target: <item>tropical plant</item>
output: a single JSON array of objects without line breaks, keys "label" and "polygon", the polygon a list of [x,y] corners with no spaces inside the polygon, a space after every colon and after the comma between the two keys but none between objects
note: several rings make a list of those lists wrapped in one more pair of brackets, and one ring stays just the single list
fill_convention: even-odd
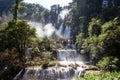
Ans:
[{"label": "tropical plant", "polygon": [[86,74],[84,78],[80,77],[76,77],[76,80],[119,80],[120,78],[120,72],[103,72],[99,74]]},{"label": "tropical plant", "polygon": [[31,39],[31,38],[35,38],[36,36],[35,29],[29,26],[26,21],[13,21],[15,20],[11,21],[8,23],[8,27],[7,27],[1,31],[1,36],[0,45],[4,47],[2,48],[1,46],[1,50],[7,49],[8,48],[9,49],[16,48],[18,52],[23,53],[24,53],[25,48],[32,42]]},{"label": "tropical plant", "polygon": [[101,33],[101,24],[100,20],[98,20],[94,18],[93,18],[89,24],[88,33],[89,31],[89,37],[95,36],[99,36]]},{"label": "tropical plant", "polygon": [[112,56],[108,57],[103,57],[97,64],[97,66],[102,70],[106,70],[104,71],[108,70],[112,71],[120,69],[119,68],[119,59],[117,57],[113,57]]}]

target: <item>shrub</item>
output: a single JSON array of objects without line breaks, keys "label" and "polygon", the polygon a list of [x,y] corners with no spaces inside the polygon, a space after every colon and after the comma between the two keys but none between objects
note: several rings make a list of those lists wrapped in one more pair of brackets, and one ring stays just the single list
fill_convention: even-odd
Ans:
[{"label": "shrub", "polygon": [[78,77],[76,77],[76,80],[119,80],[120,78],[120,72],[111,72],[113,73],[108,72],[104,73],[103,72],[99,74],[87,74],[84,78]]},{"label": "shrub", "polygon": [[119,65],[118,62],[119,64],[119,59],[115,57],[103,57],[97,64],[98,67],[102,70],[110,70],[110,71],[119,69]]}]

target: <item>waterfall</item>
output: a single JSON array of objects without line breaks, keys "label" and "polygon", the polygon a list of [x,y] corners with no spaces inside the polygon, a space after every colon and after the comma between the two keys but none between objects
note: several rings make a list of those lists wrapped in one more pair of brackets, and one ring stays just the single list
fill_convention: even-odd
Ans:
[{"label": "waterfall", "polygon": [[42,70],[41,69],[35,70],[27,70],[25,74],[24,75],[24,76],[22,80],[75,80],[75,78],[74,77],[78,75],[80,75],[80,74],[83,69],[81,68],[75,68],[77,69],[69,67],[68,68],[62,67],[58,68],[60,69],[51,68]]},{"label": "waterfall", "polygon": [[60,37],[62,37],[63,25],[63,23],[62,23],[59,28],[56,32],[56,35]]},{"label": "waterfall", "polygon": [[[82,66],[85,64],[80,60],[80,57],[77,53],[75,49],[68,49],[66,50],[57,50],[57,56],[58,62],[62,65],[66,65],[66,67],[61,66],[57,66],[51,67],[47,69],[36,68],[32,68],[26,69],[26,70],[23,76],[22,80],[75,80],[76,75],[77,76],[80,76],[82,72],[85,68],[81,67]],[[13,79],[16,80],[18,79]],[[73,66],[70,66],[71,65]]]},{"label": "waterfall", "polygon": [[58,50],[57,53],[57,59],[60,61],[73,61],[74,60],[75,62],[75,57],[77,56],[76,51],[77,50]]},{"label": "waterfall", "polygon": [[61,23],[60,22],[60,16],[58,14],[57,20],[57,24]]},{"label": "waterfall", "polygon": [[64,33],[64,37],[68,39],[70,39],[70,36],[71,30],[70,26],[66,26]]},{"label": "waterfall", "polygon": [[63,65],[76,65],[76,64],[80,66],[85,64],[82,62],[82,56],[78,54],[77,53],[75,49],[69,49],[67,50],[58,50],[57,53],[57,58],[60,64]]},{"label": "waterfall", "polygon": [[[49,69],[41,69],[40,67],[34,68],[26,68],[26,70],[23,76],[22,80],[75,80],[76,75],[77,76],[80,76],[82,71],[86,68],[81,67],[84,65],[84,64],[82,60],[82,56],[78,54],[72,41],[71,39],[70,41],[71,26],[68,25],[64,23],[66,17],[69,12],[69,11],[70,10],[66,9],[62,11],[61,12],[58,16],[57,21],[56,19],[57,24],[56,22],[57,25],[60,24],[60,26],[58,26],[58,30],[53,26],[51,25],[53,24],[49,24],[43,27],[42,26],[44,25],[38,24],[36,23],[35,22],[36,25],[32,27],[34,27],[38,30],[37,32],[39,36],[43,36],[46,35],[51,36],[54,32],[55,30],[55,34],[59,37],[63,37],[65,38],[65,42],[64,39],[62,44],[62,40],[60,41],[63,46],[64,44],[65,48],[66,49],[58,50],[57,51],[56,56],[57,54],[58,63],[56,63],[56,66],[48,68]],[[26,55],[30,55],[31,51],[29,51],[33,49],[28,48],[27,52],[26,50]],[[31,25],[35,23],[32,23],[33,22],[29,22],[32,24]],[[60,20],[61,18],[62,22]]]},{"label": "waterfall", "polygon": [[[62,37],[67,39],[71,39],[70,38],[71,29],[70,26],[64,24],[66,23],[64,23],[66,20],[70,10],[68,9],[63,9],[60,13],[57,18],[57,24],[59,25],[60,23],[60,26],[58,26],[58,30],[55,31],[57,32],[55,32],[58,37]],[[62,22],[59,21],[62,20]]]},{"label": "waterfall", "polygon": [[66,26],[64,32],[63,29],[63,23],[60,24],[62,25],[60,25],[58,30],[56,31],[56,35],[59,37],[63,37],[67,39],[71,39],[70,38],[71,29],[70,26]]},{"label": "waterfall", "polygon": [[13,80],[17,80],[23,71],[23,68],[14,78]]},{"label": "waterfall", "polygon": [[25,56],[30,57],[32,53],[32,48],[27,48],[27,50],[25,52]]}]

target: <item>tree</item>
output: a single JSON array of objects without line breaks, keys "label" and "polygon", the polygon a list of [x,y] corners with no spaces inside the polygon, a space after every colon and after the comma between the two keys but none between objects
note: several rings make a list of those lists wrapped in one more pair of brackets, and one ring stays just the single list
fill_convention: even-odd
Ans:
[{"label": "tree", "polygon": [[35,29],[29,26],[26,21],[15,21],[13,20],[8,23],[8,27],[7,27],[1,31],[1,37],[2,35],[0,42],[2,47],[3,46],[4,47],[3,50],[8,48],[10,51],[12,48],[16,48],[18,52],[22,54],[23,52],[24,54],[25,48],[27,48],[28,45],[31,45],[31,42],[34,42],[30,40],[32,39],[30,38],[35,38],[36,36]]},{"label": "tree", "polygon": [[54,47],[54,41],[46,36],[44,37],[43,37],[41,41],[39,43],[39,49],[42,51],[46,50],[47,51],[53,51]]},{"label": "tree", "polygon": [[98,20],[93,18],[91,22],[89,23],[88,34],[89,32],[89,37],[95,36],[99,36],[101,33],[101,24],[100,20]]},{"label": "tree", "polygon": [[119,50],[120,46],[120,29],[118,25],[118,28],[114,30],[111,30],[106,33],[107,35],[103,38],[103,42],[102,46],[104,49],[104,54],[106,55],[113,56],[120,57],[120,48]]},{"label": "tree", "polygon": [[76,38],[73,36],[75,36],[82,32],[83,34],[84,32],[84,36],[85,38],[88,37],[88,27],[89,23],[93,17],[98,18],[100,16],[102,9],[102,0],[96,0],[98,1],[94,0],[83,0],[85,1],[81,0],[73,0],[72,7],[72,12],[71,10],[72,16],[72,21],[73,25],[72,23],[73,32],[72,30],[73,38]]},{"label": "tree", "polygon": [[108,5],[107,6],[102,8],[101,19],[102,17],[103,21],[108,21],[112,20],[116,17],[120,17],[120,1],[118,0],[109,0],[108,3]]},{"label": "tree", "polygon": [[76,44],[77,48],[79,51],[79,53],[82,48],[82,46],[84,42],[84,37],[83,33],[80,33],[80,34],[76,36]]},{"label": "tree", "polygon": [[119,21],[117,17],[115,18],[114,19],[104,23],[102,26],[102,30],[101,31],[102,33],[106,33],[107,31],[114,30],[118,27],[117,24],[118,26],[118,21]]},{"label": "tree", "polygon": [[22,0],[15,0],[15,4],[14,13],[13,17],[14,15],[13,19],[16,20],[17,20],[18,16],[18,10],[20,7],[20,5],[21,1],[24,1]]}]

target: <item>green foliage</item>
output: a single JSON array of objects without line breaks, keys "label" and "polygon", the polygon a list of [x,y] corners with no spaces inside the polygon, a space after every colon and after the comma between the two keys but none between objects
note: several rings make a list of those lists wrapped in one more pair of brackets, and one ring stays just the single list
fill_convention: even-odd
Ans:
[{"label": "green foliage", "polygon": [[107,32],[106,35],[102,40],[103,42],[102,41],[102,46],[104,49],[104,53],[107,55],[115,56],[120,57],[119,52],[120,54],[120,49],[119,51],[120,45],[120,30],[119,26],[116,30],[112,30]]},{"label": "green foliage", "polygon": [[47,68],[50,62],[52,55],[52,53],[50,52],[43,52],[42,55],[43,53],[43,58],[42,67],[43,69]]},{"label": "green foliage", "polygon": [[102,33],[104,33],[110,30],[115,30],[117,28],[116,23],[116,21],[112,20],[114,21],[109,21],[103,24],[102,27]]},{"label": "green foliage", "polygon": [[[22,19],[23,21],[23,19],[27,20],[31,20],[40,22],[47,23],[48,21],[49,11],[42,6],[38,4],[34,4],[26,3],[22,2],[21,4],[21,2],[22,0],[0,0],[0,16],[3,16],[4,15],[8,21],[12,19],[10,18],[12,14],[14,15],[14,19],[18,17],[18,19]],[[1,20],[0,18],[0,22],[1,22],[5,21],[3,19]],[[15,2],[15,1],[19,1],[17,3],[17,6]]]},{"label": "green foliage", "polygon": [[35,54],[39,53],[40,51],[38,47],[34,47],[36,48],[33,48],[32,53]]},{"label": "green foliage", "polygon": [[49,60],[51,58],[52,54],[51,52],[43,52],[43,54],[44,60],[48,59]]},{"label": "green foliage", "polygon": [[88,30],[89,34],[89,37],[96,36],[98,36],[101,32],[101,24],[100,20],[98,20],[94,18],[93,18],[91,22],[90,21]]},{"label": "green foliage", "polygon": [[90,50],[89,53],[93,54],[92,55],[92,57],[97,58],[98,58],[97,54],[98,55],[99,52],[100,54],[100,48],[98,44],[99,41],[97,37],[95,36],[94,36],[89,39],[90,45],[89,44],[90,48],[89,46]]},{"label": "green foliage", "polygon": [[1,24],[0,25],[0,31],[4,30],[7,26],[8,28],[8,24],[6,22]]},{"label": "green foliage", "polygon": [[18,53],[19,52],[24,51],[27,46],[27,45],[31,43],[30,40],[31,42],[31,38],[35,38],[36,37],[35,30],[35,29],[29,26],[26,21],[13,21],[15,20],[11,21],[8,23],[8,27],[7,27],[0,32],[1,36],[0,34],[1,38],[0,43],[1,47],[2,45],[1,50],[7,49],[8,47],[8,49],[17,48]]},{"label": "green foliage", "polygon": [[102,70],[108,70],[113,71],[119,69],[119,59],[115,57],[111,57],[113,56],[109,57],[103,57],[97,64],[98,67]]},{"label": "green foliage", "polygon": [[[76,38],[76,43],[78,44],[78,48],[82,48],[83,51],[84,49],[84,53],[89,53],[89,55],[91,55],[95,63],[101,59],[103,58],[101,57],[108,56],[118,57],[118,58],[120,57],[119,53],[120,53],[119,47],[120,49],[120,30],[118,22],[118,18],[116,18],[112,20],[107,22],[102,25],[100,21],[100,20],[93,19],[92,22],[90,22],[88,33],[89,33],[89,37],[87,38],[83,38],[82,34],[84,33],[80,33]],[[99,25],[99,28],[95,27]],[[103,33],[100,33],[101,32]]]},{"label": "green foliage", "polygon": [[99,74],[88,74],[83,78],[79,77],[81,78],[77,77],[76,80],[119,80],[120,78],[120,72],[111,72],[113,73],[107,72],[103,72]]},{"label": "green foliage", "polygon": [[72,11],[71,9],[72,17],[72,27],[73,25],[72,30],[73,28],[72,35],[74,40],[74,36],[75,36],[82,32],[83,34],[84,32],[84,36],[85,38],[88,37],[88,26],[91,19],[95,17],[95,18],[98,17],[101,12],[102,7],[100,3],[102,3],[102,0],[96,0],[98,1],[94,0],[83,0],[85,1],[81,0],[74,0],[72,4]]},{"label": "green foliage", "polygon": [[14,20],[17,20],[18,16],[18,10],[20,7],[20,3],[24,0],[15,0],[14,12],[13,17]]},{"label": "green foliage", "polygon": [[48,22],[49,11],[40,5],[38,4],[34,4],[22,3],[21,5],[27,8],[24,8],[20,9],[19,13],[20,11],[20,19],[24,19],[36,21],[44,23]]},{"label": "green foliage", "polygon": [[82,49],[82,47],[84,39],[83,37],[83,33],[80,33],[80,34],[76,36],[76,44],[79,49]]},{"label": "green foliage", "polygon": [[39,49],[43,51],[44,50],[49,51],[53,51],[54,47],[55,49],[54,42],[54,41],[46,36],[44,37],[43,37],[41,41],[39,43]]},{"label": "green foliage", "polygon": [[89,38],[85,39],[84,40],[82,46],[83,53],[81,50],[81,54],[84,53],[82,54],[87,53],[88,54],[90,50],[89,44],[90,44]]},{"label": "green foliage", "polygon": [[[89,39],[89,44],[90,52],[93,56],[95,58],[98,60],[102,58],[100,57],[109,56],[114,56],[119,57],[119,51],[120,53],[119,48],[120,48],[119,44],[120,46],[119,40],[120,42],[120,34],[119,30],[120,32],[119,26],[115,25],[108,25],[113,27],[109,28],[111,27],[109,27],[104,28],[106,27],[103,28],[102,26],[102,30],[106,30],[107,31],[103,33],[98,36],[99,37],[94,36],[90,38]],[[113,24],[113,21],[112,22]]]},{"label": "green foliage", "polygon": [[58,63],[57,61],[50,61],[48,66],[51,67],[55,66],[57,62]]}]

